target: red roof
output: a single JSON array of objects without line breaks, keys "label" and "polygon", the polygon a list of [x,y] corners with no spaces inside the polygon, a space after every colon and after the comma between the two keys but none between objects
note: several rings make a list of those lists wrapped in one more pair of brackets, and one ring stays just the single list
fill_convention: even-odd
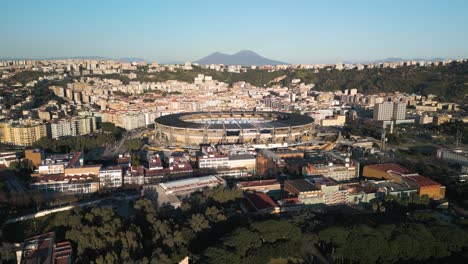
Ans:
[{"label": "red roof", "polygon": [[440,186],[440,184],[426,177],[419,175],[413,175],[404,177],[414,182],[421,187],[436,186]]},{"label": "red roof", "polygon": [[62,173],[63,174],[54,174],[42,175],[37,177],[33,177],[33,183],[57,182],[62,181],[83,182],[92,181],[96,181],[98,180],[98,176],[93,174],[88,174],[70,175],[66,175]]},{"label": "red roof", "polygon": [[159,177],[163,177],[165,174],[167,170],[168,169],[165,169],[151,170],[146,168],[144,169],[145,173],[145,177],[155,177],[155,176]]},{"label": "red roof", "polygon": [[71,168],[75,167],[75,165],[79,160],[82,154],[81,152],[76,152],[73,156],[69,163],[68,162],[67,168]]},{"label": "red roof", "polygon": [[250,181],[242,182],[238,183],[240,188],[251,187],[263,186],[268,185],[279,184],[279,182],[275,179],[269,179],[271,180],[266,180]]},{"label": "red roof", "polygon": [[269,196],[264,193],[246,193],[246,198],[250,203],[257,211],[261,211],[261,210],[274,208],[278,206]]}]

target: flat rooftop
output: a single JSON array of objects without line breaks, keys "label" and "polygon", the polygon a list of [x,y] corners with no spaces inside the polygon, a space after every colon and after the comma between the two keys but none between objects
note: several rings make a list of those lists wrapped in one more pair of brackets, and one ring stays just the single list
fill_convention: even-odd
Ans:
[{"label": "flat rooftop", "polygon": [[413,175],[409,176],[404,177],[414,182],[420,186],[421,187],[436,186],[440,186],[440,184],[426,177],[419,175]]},{"label": "flat rooftop", "polygon": [[367,165],[363,168],[369,168],[385,172],[393,172],[401,175],[406,174],[410,174],[414,173],[410,170],[398,164],[394,163],[387,163],[385,164],[379,164],[371,165]]},{"label": "flat rooftop", "polygon": [[199,177],[180,180],[172,181],[159,184],[167,193],[171,193],[187,191],[193,189],[198,189],[211,186],[224,184],[226,182],[219,177],[215,176],[202,176],[204,177]]},{"label": "flat rooftop", "polygon": [[262,186],[277,185],[281,184],[275,179],[270,179],[272,180],[261,180],[253,181],[239,182],[238,184],[239,188],[257,187]]},{"label": "flat rooftop", "polygon": [[29,238],[24,241],[22,251],[21,264],[28,264],[47,263],[51,263],[51,260],[54,246],[55,234],[52,232],[48,233]]},{"label": "flat rooftop", "polygon": [[305,192],[310,192],[319,190],[315,185],[308,181],[303,179],[297,179],[295,180],[289,180],[285,181],[285,185],[288,184],[298,192],[300,193]]},{"label": "flat rooftop", "polygon": [[236,154],[232,155],[229,155],[229,160],[248,160],[255,159],[255,157],[253,155],[249,154]]},{"label": "flat rooftop", "polygon": [[398,183],[390,181],[386,181],[382,182],[375,182],[376,186],[383,187],[389,189],[393,191],[404,191],[412,190],[414,189],[404,183]]}]

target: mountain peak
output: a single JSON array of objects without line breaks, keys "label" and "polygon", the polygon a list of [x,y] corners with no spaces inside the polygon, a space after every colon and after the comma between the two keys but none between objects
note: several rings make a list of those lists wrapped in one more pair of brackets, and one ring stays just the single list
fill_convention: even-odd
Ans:
[{"label": "mountain peak", "polygon": [[259,56],[258,54],[250,50],[242,50],[238,52],[233,55],[254,55]]},{"label": "mountain peak", "polygon": [[248,50],[243,50],[231,55],[219,52],[215,52],[203,58],[194,62],[204,65],[211,64],[238,65],[248,66],[255,65],[268,65],[289,64],[284,62],[272,60],[264,57],[252,51]]},{"label": "mountain peak", "polygon": [[210,57],[212,55],[227,55],[227,54],[216,51],[217,52],[213,52],[211,55],[210,53]]}]

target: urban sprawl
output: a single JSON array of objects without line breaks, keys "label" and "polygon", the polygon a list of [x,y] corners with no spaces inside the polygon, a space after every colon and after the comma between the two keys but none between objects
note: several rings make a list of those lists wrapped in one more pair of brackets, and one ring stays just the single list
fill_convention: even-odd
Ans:
[{"label": "urban sprawl", "polygon": [[[110,200],[148,198],[157,207],[180,208],[184,200],[193,193],[209,188],[236,188],[243,191],[243,198],[239,203],[242,212],[248,214],[290,214],[308,208],[323,211],[346,205],[355,208],[369,208],[388,197],[431,200],[437,207],[448,208],[447,189],[444,183],[407,165],[395,142],[396,133],[427,125],[438,126],[455,123],[468,123],[468,115],[457,102],[440,101],[435,95],[408,94],[401,92],[367,94],[361,93],[360,87],[330,92],[318,91],[314,83],[306,83],[300,77],[284,83],[285,76],[280,76],[262,86],[256,86],[246,81],[224,82],[197,70],[235,74],[261,71],[269,73],[282,70],[339,71],[362,71],[379,68],[422,67],[442,67],[467,61],[412,61],[360,64],[254,66],[199,65],[190,63],[178,65],[163,65],[156,63],[89,60],[38,60],[34,61],[0,61],[0,91],[0,141],[2,148],[0,155],[0,180],[9,196],[1,197],[8,203],[26,207],[30,199],[41,197],[42,204],[55,206],[25,215],[13,214],[5,223],[14,223],[74,207],[74,203],[62,202],[74,197],[76,203],[100,205],[107,196]],[[468,169],[468,151],[462,146],[461,135],[453,135],[453,144],[437,144],[430,155],[436,160],[457,166],[453,171],[459,181],[464,183]],[[41,241],[54,255],[50,258],[72,259],[72,248],[68,241],[54,245],[54,233],[48,233],[26,240],[23,244]],[[160,74],[175,74],[196,72],[190,80],[175,79],[155,81],[154,77]],[[114,141],[106,141],[92,150],[85,144],[110,136]],[[17,172],[21,169],[20,163],[31,167],[28,177],[19,177]],[[33,91],[41,88],[50,94],[45,99]],[[24,245],[19,254],[28,259],[30,249]],[[71,138],[84,138],[79,145]],[[367,134],[362,132],[363,128],[372,131]],[[75,142],[67,145],[58,142]]]}]

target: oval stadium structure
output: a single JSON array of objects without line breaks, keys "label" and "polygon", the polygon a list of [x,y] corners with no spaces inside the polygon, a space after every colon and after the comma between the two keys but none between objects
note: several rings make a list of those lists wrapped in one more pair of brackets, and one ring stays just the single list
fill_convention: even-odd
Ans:
[{"label": "oval stadium structure", "polygon": [[266,144],[271,143],[296,143],[305,141],[310,139],[314,130],[313,118],[303,115],[289,113],[275,112],[234,111],[232,112],[202,112],[182,113],[166,115],[155,119],[156,138],[160,143],[172,146],[196,146],[200,144],[237,143]]}]

